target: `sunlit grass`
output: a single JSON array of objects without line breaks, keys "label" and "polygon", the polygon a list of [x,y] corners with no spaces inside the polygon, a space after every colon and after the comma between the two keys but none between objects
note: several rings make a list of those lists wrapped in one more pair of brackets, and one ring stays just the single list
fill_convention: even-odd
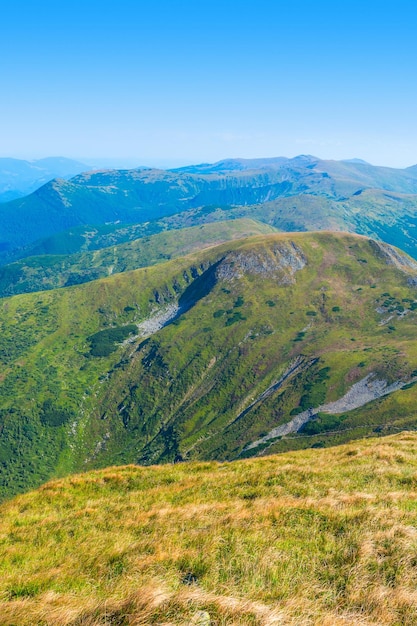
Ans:
[{"label": "sunlit grass", "polygon": [[408,433],[379,440],[369,440],[335,448],[299,452],[227,464],[197,463],[145,468],[132,466],[111,468],[48,483],[35,492],[21,496],[2,506],[0,528],[0,623],[5,625],[192,624],[201,610],[209,613],[212,624],[385,624],[410,626],[417,622],[417,435]]}]

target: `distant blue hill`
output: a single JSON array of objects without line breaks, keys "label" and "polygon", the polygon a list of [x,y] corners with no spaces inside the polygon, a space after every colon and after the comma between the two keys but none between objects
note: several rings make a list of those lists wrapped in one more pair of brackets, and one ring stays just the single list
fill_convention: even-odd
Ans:
[{"label": "distant blue hill", "polygon": [[370,163],[364,160],[357,158],[354,158],[350,159],[344,159],[343,162],[348,163],[358,164],[367,165],[371,165]]},{"label": "distant blue hill", "polygon": [[50,157],[32,161],[10,158],[0,158],[0,203],[5,202],[26,196],[54,178],[61,178],[68,179],[84,171],[91,169],[89,165],[73,160],[62,157]]},{"label": "distant blue hill", "polygon": [[[148,169],[87,171],[66,181],[62,176],[47,183],[29,195],[0,205],[0,264],[9,263],[17,258],[40,253],[43,248],[55,254],[66,254],[83,248],[91,228],[122,229],[133,224],[143,224],[142,234],[151,234],[167,228],[179,228],[244,217],[252,218],[284,231],[325,230],[344,230],[384,240],[403,249],[417,259],[417,166],[401,169],[374,166],[356,159],[349,161],[321,160],[309,154],[292,158],[278,157],[270,159],[226,159],[213,164],[199,164],[172,170]],[[79,236],[56,236],[75,228]],[[121,242],[131,238],[120,233],[117,237]],[[113,244],[107,236],[103,247]],[[58,160],[61,168],[65,167],[65,160]],[[17,165],[24,170],[22,162]],[[48,167],[53,165],[46,159]]]},{"label": "distant blue hill", "polygon": [[221,173],[254,170],[263,170],[267,169],[276,170],[285,167],[305,167],[316,164],[321,160],[316,157],[309,155],[300,155],[293,158],[282,157],[260,158],[249,159],[239,158],[235,158],[225,159],[211,164],[206,163],[185,166],[173,169],[169,171],[180,173],[200,173],[204,174],[215,173]]}]

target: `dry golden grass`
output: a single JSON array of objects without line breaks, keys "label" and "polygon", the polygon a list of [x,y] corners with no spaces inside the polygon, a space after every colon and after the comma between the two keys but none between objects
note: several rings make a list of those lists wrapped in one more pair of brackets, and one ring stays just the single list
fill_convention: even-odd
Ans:
[{"label": "dry golden grass", "polygon": [[226,464],[196,463],[144,468],[133,466],[111,468],[51,482],[34,492],[16,498],[1,507],[0,536],[0,624],[10,626],[123,626],[150,624],[157,625],[224,625],[343,626],[348,624],[411,626],[417,624],[417,434],[406,433],[392,437],[321,450],[312,450]]}]

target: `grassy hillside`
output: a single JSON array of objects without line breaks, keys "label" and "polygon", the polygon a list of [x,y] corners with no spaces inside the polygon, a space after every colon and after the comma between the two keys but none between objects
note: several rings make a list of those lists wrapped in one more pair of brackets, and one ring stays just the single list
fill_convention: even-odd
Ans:
[{"label": "grassy hillside", "polygon": [[[371,189],[359,189],[353,196],[336,198],[305,192],[252,205],[229,205],[217,203],[184,210],[162,218],[135,224],[112,223],[78,226],[44,238],[11,252],[0,254],[0,260],[4,263],[31,256],[52,255],[65,255],[96,250],[129,242],[169,230],[175,230],[239,219],[250,219],[286,232],[327,230],[352,232],[378,239],[399,247],[417,259],[416,215],[417,196]],[[44,265],[46,273],[51,259],[38,259],[38,265]]]},{"label": "grassy hillside", "polygon": [[226,219],[248,217],[287,232],[296,231],[314,231],[321,230],[344,231],[360,234],[389,243],[402,249],[417,259],[416,213],[417,207],[417,196],[370,189],[364,189],[349,197],[333,198],[317,194],[301,193],[295,196],[281,198],[250,206],[226,207],[211,206],[200,209],[186,211],[166,219],[168,228],[177,228]]},{"label": "grassy hillside", "polygon": [[[327,446],[374,433],[385,434],[416,425],[414,381],[417,374],[416,320],[417,316],[416,264],[395,250],[362,237],[327,233],[292,233],[261,236],[223,244],[159,265],[124,273],[66,289],[15,296],[0,301],[0,484],[2,497],[39,485],[50,477],[94,467],[135,462],[146,464],[185,459],[230,459],[310,446]],[[403,385],[394,392],[358,407],[327,414],[321,405],[342,399],[356,383],[363,385],[369,380],[371,386]],[[312,407],[320,412],[285,436],[264,437]]]},{"label": "grassy hillside", "polygon": [[325,450],[313,450],[227,464],[209,463],[180,464],[146,468],[132,466],[111,468],[48,483],[35,492],[18,497],[0,508],[0,618],[3,626],[41,626],[158,625],[337,626],[349,625],[414,626],[417,621],[416,586],[416,514],[417,434],[405,433],[391,437],[364,441]]},{"label": "grassy hillside", "polygon": [[[218,175],[196,175],[158,170],[115,170],[81,174],[68,181],[58,179],[50,182],[29,196],[2,205],[2,220],[0,224],[0,250],[8,251],[76,226],[105,224],[110,222],[139,223],[153,221],[193,208],[215,203],[219,205],[248,205],[296,192],[298,180],[290,181],[279,172],[239,172],[224,176]],[[309,175],[315,186],[322,180],[322,176]]]},{"label": "grassy hillside", "polygon": [[22,293],[56,288],[83,283],[114,274],[152,265],[226,241],[273,232],[275,228],[250,219],[237,219],[230,221],[226,221],[161,233],[99,250],[64,256],[60,255],[53,255],[30,257],[6,266],[0,267],[0,297]]},{"label": "grassy hillside", "polygon": [[[403,242],[414,255],[416,243],[414,238],[417,179],[413,167],[403,170],[375,167],[365,163],[326,161],[307,156],[294,158],[253,161],[232,160],[210,166],[193,166],[170,171],[156,170],[113,170],[84,173],[68,181],[54,180],[27,197],[2,205],[0,227],[0,251],[3,263],[13,260],[19,255],[32,254],[24,250],[38,240],[53,237],[69,229],[90,227],[95,228],[118,224],[124,226],[130,223],[146,225],[173,217],[171,228],[188,219],[187,226],[194,226],[208,219],[206,214],[221,210],[209,220],[237,217],[227,212],[232,208],[238,209],[238,215],[260,220],[285,230],[306,230],[333,229],[369,234],[372,224],[368,218],[367,203],[374,194],[378,199],[372,211],[375,221],[375,234],[384,239],[383,233],[388,230],[389,242],[404,247]],[[395,221],[385,220],[386,209],[400,220],[399,228],[395,229]],[[67,247],[72,245],[64,235],[54,242]]]}]

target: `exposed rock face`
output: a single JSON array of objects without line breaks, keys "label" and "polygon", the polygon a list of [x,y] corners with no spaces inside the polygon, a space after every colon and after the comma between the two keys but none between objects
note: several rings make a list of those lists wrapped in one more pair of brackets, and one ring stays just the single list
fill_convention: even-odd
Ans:
[{"label": "exposed rock face", "polygon": [[238,279],[246,274],[259,275],[263,277],[268,277],[277,278],[281,284],[290,284],[294,283],[294,275],[297,271],[302,269],[307,264],[307,260],[302,250],[293,242],[276,242],[273,247],[269,249],[241,251],[229,253],[220,264],[217,270],[217,278],[228,280]]},{"label": "exposed rock face", "polygon": [[157,310],[149,317],[138,324],[138,332],[137,337],[146,337],[154,334],[157,332],[173,319],[175,318],[179,311],[178,303],[171,303],[163,309]]},{"label": "exposed rock face", "polygon": [[363,379],[352,385],[345,395],[336,401],[327,403],[315,408],[311,408],[298,414],[288,422],[277,427],[271,430],[268,434],[246,446],[245,451],[259,446],[274,438],[284,436],[293,432],[297,432],[311,419],[320,412],[339,414],[358,408],[374,400],[389,394],[400,389],[410,382],[415,382],[415,377],[409,381],[398,381],[390,385],[384,380],[376,378],[374,373],[370,373]]},{"label": "exposed rock face", "polygon": [[389,394],[402,388],[407,383],[404,381],[398,381],[390,385],[385,380],[377,379],[372,372],[364,378],[353,385],[343,397],[336,401],[325,404],[319,407],[316,411],[321,411],[329,413],[341,413],[358,408],[371,401]]},{"label": "exposed rock face", "polygon": [[371,240],[370,241],[371,246],[379,253],[379,255],[385,258],[387,263],[396,266],[399,270],[410,269],[417,270],[417,262],[402,252],[396,249],[390,245],[383,242]]}]

